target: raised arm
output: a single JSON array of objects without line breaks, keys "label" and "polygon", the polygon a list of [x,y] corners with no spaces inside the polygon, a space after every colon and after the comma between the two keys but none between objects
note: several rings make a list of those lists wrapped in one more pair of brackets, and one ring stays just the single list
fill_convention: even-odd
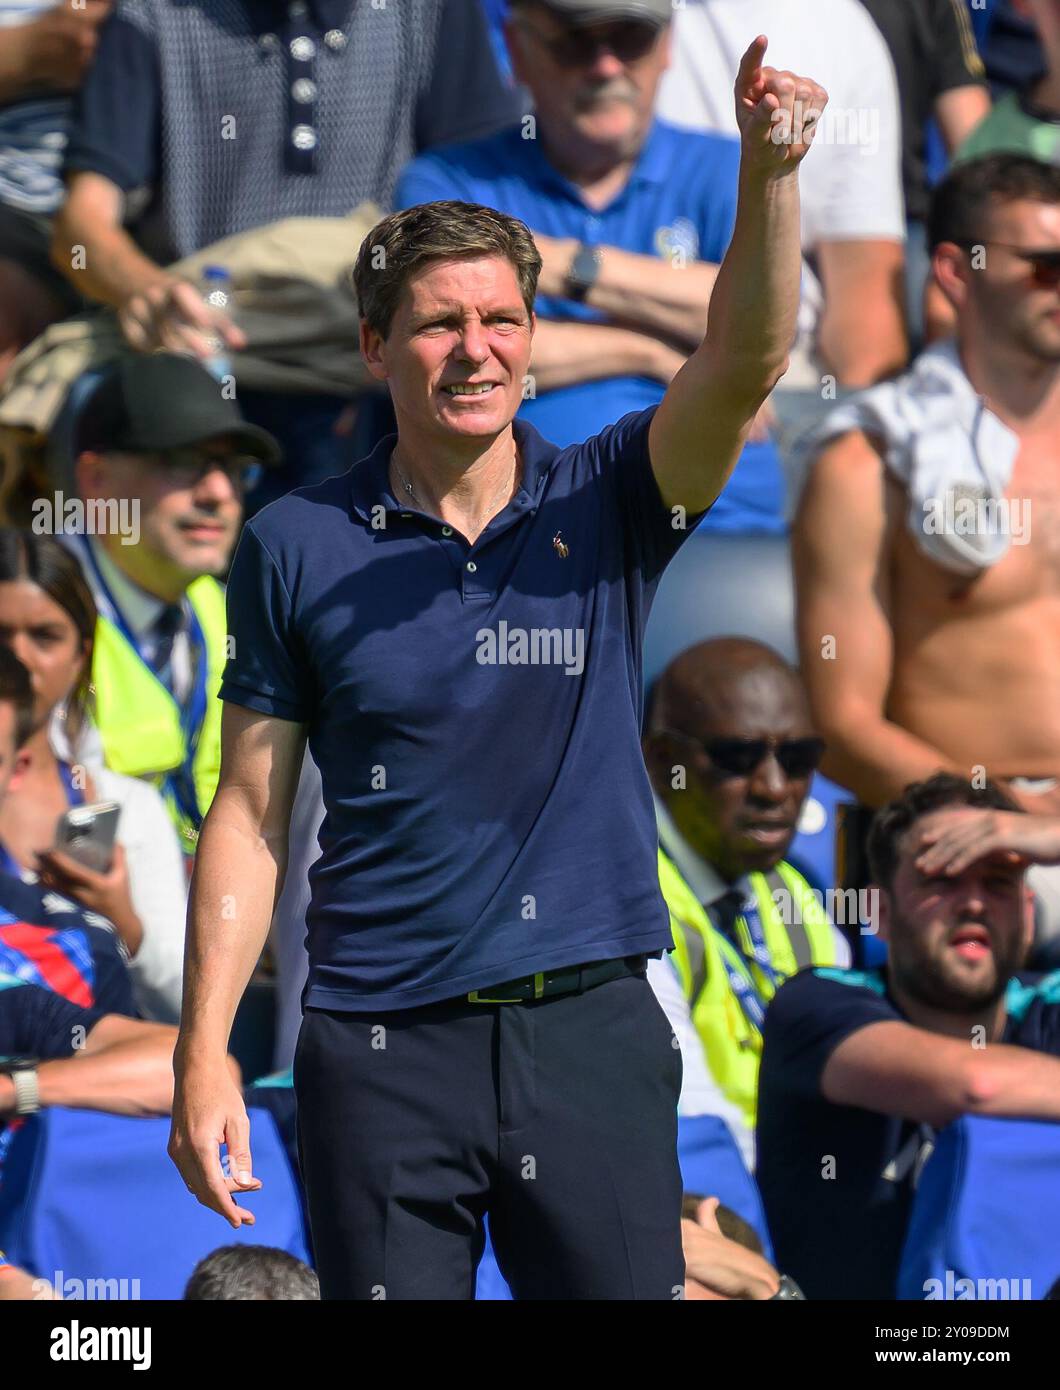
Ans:
[{"label": "raised arm", "polygon": [[[252,1172],[248,1120],[240,1092],[228,1072],[225,1059],[236,1008],[264,946],[286,869],[289,820],[305,747],[304,726],[225,703],[222,724],[222,762],[218,789],[202,828],[192,883],[186,946],[182,1019],[174,1060],[176,1082],[172,1133],[169,1151],[190,1190],[202,1204],[220,1213],[234,1227],[253,1222],[252,1213],[236,1205],[231,1193],[260,1187]],[[221,1142],[228,1145],[231,1176],[223,1177],[218,1152]]]},{"label": "raised arm", "polygon": [[861,1028],[838,1045],[823,1069],[821,1085],[825,1097],[833,1103],[852,1106],[941,1127],[964,1114],[1060,1120],[1060,1059],[1023,1047],[999,1043],[976,1049],[969,1040],[944,1037],[902,1022],[877,1022]]},{"label": "raised arm", "polygon": [[653,469],[665,503],[698,514],[714,501],[730,475],[760,407],[785,370],[795,332],[801,280],[798,165],[807,152],[828,96],[814,80],[761,66],[768,42],[760,35],[743,56],[734,92],[741,135],[741,163],[735,231],[710,297],[707,335],[672,383],[651,424],[649,443]]},{"label": "raised arm", "polygon": [[904,786],[942,769],[957,770],[941,752],[888,720],[884,711],[892,673],[893,650],[888,555],[890,542],[883,465],[864,435],[854,431],[825,448],[818,457],[802,494],[792,539],[801,671],[809,692],[815,724],[829,744],[824,769],[836,781],[853,791],[865,805],[878,806],[900,793]]}]

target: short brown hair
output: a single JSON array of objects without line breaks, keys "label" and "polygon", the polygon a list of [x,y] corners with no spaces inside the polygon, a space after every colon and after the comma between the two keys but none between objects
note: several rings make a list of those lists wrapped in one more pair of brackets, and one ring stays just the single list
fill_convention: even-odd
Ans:
[{"label": "short brown hair", "polygon": [[528,314],[532,313],[542,261],[529,228],[521,221],[483,205],[451,200],[420,204],[384,217],[367,235],[360,248],[351,276],[362,319],[385,338],[388,334],[403,291],[410,277],[429,262],[501,256],[513,265]]}]

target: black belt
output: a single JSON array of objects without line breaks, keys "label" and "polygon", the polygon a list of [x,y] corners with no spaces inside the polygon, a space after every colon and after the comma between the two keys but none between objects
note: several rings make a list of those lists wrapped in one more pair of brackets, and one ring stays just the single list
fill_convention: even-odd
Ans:
[{"label": "black belt", "polygon": [[647,964],[647,956],[639,955],[605,961],[588,963],[540,973],[469,992],[466,996],[467,1001],[476,1004],[497,1004],[529,1001],[562,995],[580,993],[607,982],[630,975],[644,975]]}]

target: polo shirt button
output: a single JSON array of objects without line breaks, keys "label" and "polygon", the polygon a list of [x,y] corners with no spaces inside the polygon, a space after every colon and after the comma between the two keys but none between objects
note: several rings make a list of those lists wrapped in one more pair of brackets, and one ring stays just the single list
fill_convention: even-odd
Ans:
[{"label": "polo shirt button", "polygon": [[311,150],[317,145],[317,134],[311,126],[305,125],[297,125],[292,132],[292,142],[298,150]]},{"label": "polo shirt button", "polygon": [[441,530],[441,534],[446,537],[452,536],[453,532],[452,528],[448,525],[444,525]]},{"label": "polo shirt button", "polygon": [[305,0],[292,0],[288,7],[288,13],[291,18],[299,18],[303,16],[307,13],[307,5]]},{"label": "polo shirt button", "polygon": [[334,51],[340,51],[345,48],[347,41],[346,36],[341,29],[332,29],[327,31],[324,37],[325,45]]},{"label": "polo shirt button", "polygon": [[271,33],[266,33],[261,35],[258,41],[260,49],[264,52],[274,51],[280,47],[280,42],[277,36]]},{"label": "polo shirt button", "polygon": [[291,93],[295,101],[302,104],[309,104],[316,98],[317,90],[315,82],[306,78],[299,78],[292,84]]},{"label": "polo shirt button", "polygon": [[466,568],[469,573],[473,573],[477,572],[477,564],[473,561],[468,561],[466,567]]},{"label": "polo shirt button", "polygon": [[298,36],[291,41],[290,46],[291,55],[298,61],[309,61],[316,55],[316,45],[312,38],[305,36]]}]

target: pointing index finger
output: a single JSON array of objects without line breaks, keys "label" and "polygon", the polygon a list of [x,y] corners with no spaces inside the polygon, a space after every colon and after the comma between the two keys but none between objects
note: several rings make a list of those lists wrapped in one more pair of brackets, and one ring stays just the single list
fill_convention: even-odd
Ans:
[{"label": "pointing index finger", "polygon": [[737,79],[737,85],[742,90],[754,86],[760,79],[760,70],[768,45],[767,36],[759,35],[751,43],[741,58]]}]

